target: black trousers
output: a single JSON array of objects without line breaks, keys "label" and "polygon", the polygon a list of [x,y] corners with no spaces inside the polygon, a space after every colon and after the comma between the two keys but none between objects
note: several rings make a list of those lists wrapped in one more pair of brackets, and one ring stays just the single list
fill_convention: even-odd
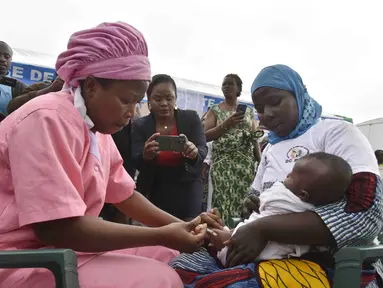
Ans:
[{"label": "black trousers", "polygon": [[162,178],[162,179],[157,180],[153,186],[152,190],[149,194],[149,200],[156,206],[174,216],[183,220],[189,220],[195,218],[202,213],[203,205],[203,194],[204,186],[201,178],[196,179],[193,181],[184,183],[175,181],[177,179],[166,179]]}]

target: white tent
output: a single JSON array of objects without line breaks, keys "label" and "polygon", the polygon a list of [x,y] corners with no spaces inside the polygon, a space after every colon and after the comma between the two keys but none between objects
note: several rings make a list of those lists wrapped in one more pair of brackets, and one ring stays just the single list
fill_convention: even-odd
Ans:
[{"label": "white tent", "polygon": [[[57,57],[52,55],[23,49],[16,48],[12,50],[14,51],[13,60],[14,62],[37,66],[41,67],[54,69]],[[221,87],[216,85],[185,79],[173,77],[175,79],[177,86],[184,89],[201,92],[211,95],[217,96],[223,98],[223,97],[217,95],[222,95]],[[246,98],[249,103],[251,100],[251,96],[249,91],[243,91],[241,96],[241,100]]]},{"label": "white tent", "polygon": [[369,141],[374,151],[379,149],[383,151],[383,118],[379,118],[375,119],[360,123],[356,125],[367,138]]},{"label": "white tent", "polygon": [[52,55],[33,51],[16,48],[13,48],[13,60],[14,62],[26,64],[41,67],[54,69],[57,57]]},{"label": "white tent", "polygon": [[[15,48],[14,51],[13,62],[14,62],[11,70],[12,76],[21,80],[28,84],[38,81],[48,80],[52,80],[55,74],[54,69],[56,60],[56,56],[48,54],[22,49]],[[206,111],[209,106],[220,103],[223,99],[220,85],[219,86],[196,81],[173,77],[177,85],[178,95],[177,106],[182,109],[190,109],[195,110],[200,114]],[[243,91],[239,101],[248,105],[252,106],[250,94],[249,92]]]},{"label": "white tent", "polygon": [[[12,77],[19,79],[28,84],[35,82],[47,80],[53,80],[55,76],[55,71],[54,69],[57,56],[52,55],[29,50],[14,48],[13,62],[11,70]],[[199,82],[197,81],[173,77],[177,85],[178,95],[177,106],[182,109],[189,109],[197,111],[201,115],[212,105],[220,103],[223,99],[221,88],[220,86]],[[243,91],[239,100],[242,103],[252,106],[250,91]],[[321,118],[343,119],[343,117],[323,113]],[[145,104],[142,108],[145,115],[148,112]]]}]

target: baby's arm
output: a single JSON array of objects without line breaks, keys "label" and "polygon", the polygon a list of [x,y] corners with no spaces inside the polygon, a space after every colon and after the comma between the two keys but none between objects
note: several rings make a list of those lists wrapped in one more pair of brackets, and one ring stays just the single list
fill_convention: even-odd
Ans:
[{"label": "baby's arm", "polygon": [[210,242],[214,248],[218,251],[219,251],[225,247],[224,242],[228,241],[231,238],[233,231],[228,229],[221,230],[215,229],[211,229],[217,234],[215,235],[217,236],[211,235],[209,237]]}]

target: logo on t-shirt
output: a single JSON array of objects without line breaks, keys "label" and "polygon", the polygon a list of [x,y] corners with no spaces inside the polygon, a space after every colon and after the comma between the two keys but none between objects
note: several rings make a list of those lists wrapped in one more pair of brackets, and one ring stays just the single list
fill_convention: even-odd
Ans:
[{"label": "logo on t-shirt", "polygon": [[305,147],[301,146],[296,146],[292,148],[287,152],[287,158],[285,162],[288,163],[293,163],[300,159],[308,154],[309,154],[309,150]]},{"label": "logo on t-shirt", "polygon": [[264,191],[272,187],[277,180],[273,181],[271,181],[263,183],[262,190],[263,191]]}]

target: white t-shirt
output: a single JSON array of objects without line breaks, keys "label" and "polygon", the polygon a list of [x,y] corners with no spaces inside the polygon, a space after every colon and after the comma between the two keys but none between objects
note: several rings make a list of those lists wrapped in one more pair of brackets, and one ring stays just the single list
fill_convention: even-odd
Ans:
[{"label": "white t-shirt", "polygon": [[285,140],[273,145],[269,144],[264,150],[262,154],[262,158],[254,181],[252,185],[253,189],[261,193],[272,186],[275,182],[284,180],[291,171],[296,161],[309,153],[324,152],[336,155],[347,161],[350,165],[354,174],[361,172],[368,172],[380,175],[377,162],[371,146],[367,139],[360,130],[350,123],[339,120],[326,119],[319,122],[308,130],[306,133],[294,139]]}]

